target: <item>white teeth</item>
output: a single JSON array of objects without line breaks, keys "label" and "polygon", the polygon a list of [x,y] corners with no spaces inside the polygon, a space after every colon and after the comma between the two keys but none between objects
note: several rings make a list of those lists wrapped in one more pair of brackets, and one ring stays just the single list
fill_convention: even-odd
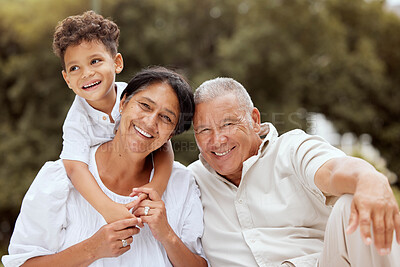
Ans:
[{"label": "white teeth", "polygon": [[133,127],[139,132],[146,137],[150,138],[153,136],[143,130],[136,126]]},{"label": "white teeth", "polygon": [[214,153],[218,156],[223,156],[229,153],[232,149],[228,149],[230,150],[221,153],[215,152]]},{"label": "white teeth", "polygon": [[100,84],[101,81],[99,81],[86,85],[84,85],[83,88],[86,89],[96,85]]}]

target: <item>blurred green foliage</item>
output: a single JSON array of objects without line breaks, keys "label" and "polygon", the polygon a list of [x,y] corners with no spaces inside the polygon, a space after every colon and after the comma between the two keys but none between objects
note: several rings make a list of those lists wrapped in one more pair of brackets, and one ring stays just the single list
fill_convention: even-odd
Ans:
[{"label": "blurred green foliage", "polygon": [[[373,144],[387,160],[389,169],[400,175],[400,146],[396,145],[400,135],[400,38],[400,19],[383,8],[383,1],[343,0],[271,0],[267,1],[235,0],[207,0],[197,1],[175,0],[102,0],[101,14],[114,20],[121,28],[120,51],[124,56],[125,69],[116,79],[127,82],[137,70],[150,65],[162,65],[175,68],[188,77],[194,89],[204,80],[220,76],[230,76],[241,82],[249,91],[264,120],[273,122],[281,133],[294,128],[307,128],[307,112],[322,112],[334,123],[340,132],[369,133],[373,139]],[[63,82],[59,61],[51,49],[53,31],[58,21],[69,15],[79,14],[91,8],[91,1],[66,0],[62,1],[42,0],[0,0],[0,109],[3,122],[0,126],[0,242],[7,242],[23,196],[38,171],[45,161],[57,159],[61,149],[62,124],[74,96]],[[177,160],[187,164],[195,160],[198,152],[192,133],[188,132],[173,139]]]}]

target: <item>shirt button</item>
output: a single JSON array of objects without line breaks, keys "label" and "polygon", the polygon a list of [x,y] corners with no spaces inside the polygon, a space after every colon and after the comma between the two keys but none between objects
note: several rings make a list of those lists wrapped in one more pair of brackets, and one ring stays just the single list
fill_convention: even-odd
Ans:
[{"label": "shirt button", "polygon": [[240,199],[237,201],[241,204],[244,202],[242,201],[244,200]]},{"label": "shirt button", "polygon": [[107,120],[107,117],[105,116],[101,117],[104,119],[102,120]]}]

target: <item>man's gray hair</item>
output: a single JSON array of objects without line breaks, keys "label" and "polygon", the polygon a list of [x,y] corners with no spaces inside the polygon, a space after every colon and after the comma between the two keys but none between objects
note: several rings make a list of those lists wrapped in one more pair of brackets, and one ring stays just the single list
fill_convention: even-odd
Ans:
[{"label": "man's gray hair", "polygon": [[211,101],[217,97],[222,96],[229,94],[233,94],[237,97],[239,104],[242,107],[251,114],[254,107],[253,103],[250,96],[242,84],[231,78],[220,77],[206,81],[199,86],[196,90],[194,94],[194,98],[195,104]]}]

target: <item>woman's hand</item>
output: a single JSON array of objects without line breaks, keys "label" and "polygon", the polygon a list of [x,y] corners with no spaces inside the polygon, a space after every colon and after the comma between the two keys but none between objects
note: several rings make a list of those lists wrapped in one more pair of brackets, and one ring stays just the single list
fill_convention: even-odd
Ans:
[{"label": "woman's hand", "polygon": [[[140,223],[140,218],[133,218],[131,219],[125,219],[121,220],[105,225],[98,230],[92,237],[88,239],[86,247],[88,251],[93,253],[93,256],[96,260],[101,258],[110,257],[116,257],[121,255],[130,249],[130,245],[133,240],[132,236],[138,234],[140,229],[135,226]],[[126,244],[124,241],[121,240],[126,240]]]},{"label": "woman's hand", "polygon": [[[140,195],[147,195],[147,198],[140,201],[133,210],[133,214],[138,217],[141,218],[143,223],[147,223],[153,235],[156,239],[162,243],[172,236],[175,235],[167,220],[167,216],[164,202],[161,199],[161,198],[155,189],[151,188],[138,188],[139,192],[136,192]],[[149,211],[145,212],[146,208]]]}]

